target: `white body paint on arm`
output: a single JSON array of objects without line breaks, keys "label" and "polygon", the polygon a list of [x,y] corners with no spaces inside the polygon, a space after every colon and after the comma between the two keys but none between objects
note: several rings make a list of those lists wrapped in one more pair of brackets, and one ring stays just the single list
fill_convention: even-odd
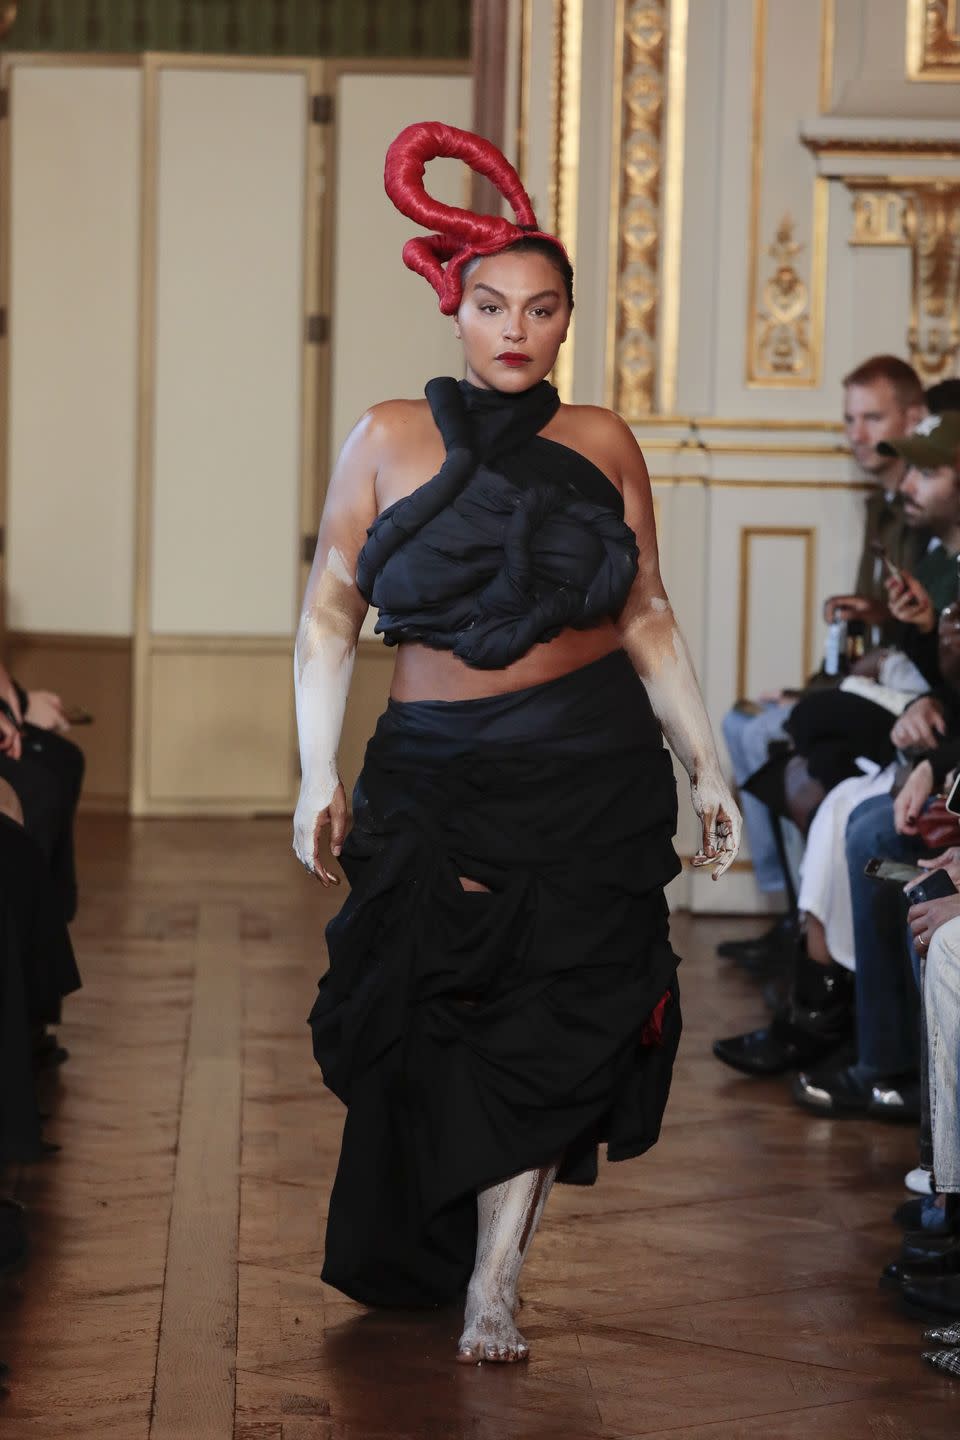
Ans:
[{"label": "white body paint on arm", "polygon": [[370,412],[357,425],[345,445],[330,482],[311,573],[308,580],[295,647],[294,681],[302,779],[294,820],[293,848],[303,865],[326,884],[339,882],[319,857],[322,832],[328,827],[332,854],[338,855],[346,832],[347,807],[338,772],[337,756],[360,629],[368,607],[355,582],[357,556],[377,511],[375,488],[377,429]]},{"label": "white body paint on arm", "polygon": [[666,739],[690,778],[692,803],[702,825],[702,843],[693,865],[715,864],[714,879],[719,878],[734,860],[740,843],[741,818],[724,779],[711,726],[687,646],[675,618],[660,575],[654,514],[649,479],[643,457],[628,426],[617,420],[626,521],[636,533],[639,555],[638,574],[618,622],[624,647],[646,689]]}]

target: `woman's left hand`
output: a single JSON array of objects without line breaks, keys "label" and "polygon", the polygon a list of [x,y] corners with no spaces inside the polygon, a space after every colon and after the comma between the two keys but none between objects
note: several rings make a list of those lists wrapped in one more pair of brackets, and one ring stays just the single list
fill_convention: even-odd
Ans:
[{"label": "woman's left hand", "polygon": [[907,572],[903,571],[898,577],[891,576],[885,583],[890,611],[896,620],[910,624],[924,634],[930,634],[937,625],[938,615],[929,594],[922,584]]},{"label": "woman's left hand", "polygon": [[691,781],[691,796],[694,809],[702,825],[701,847],[692,860],[692,865],[698,868],[715,864],[712,879],[717,880],[731,865],[739,850],[742,824],[740,813],[724,780],[718,774]]},{"label": "woman's left hand", "polygon": [[960,895],[951,895],[920,903],[909,908],[908,920],[916,948],[921,954],[925,954],[934,935],[941,925],[960,916]]}]

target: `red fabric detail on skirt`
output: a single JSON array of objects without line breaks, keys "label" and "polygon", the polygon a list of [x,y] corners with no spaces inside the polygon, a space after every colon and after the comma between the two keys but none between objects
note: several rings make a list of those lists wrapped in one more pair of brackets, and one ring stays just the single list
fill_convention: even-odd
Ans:
[{"label": "red fabric detail on skirt", "polygon": [[670,998],[670,992],[666,991],[646,1021],[641,1032],[641,1044],[645,1046],[659,1046],[662,1042],[665,1011]]}]

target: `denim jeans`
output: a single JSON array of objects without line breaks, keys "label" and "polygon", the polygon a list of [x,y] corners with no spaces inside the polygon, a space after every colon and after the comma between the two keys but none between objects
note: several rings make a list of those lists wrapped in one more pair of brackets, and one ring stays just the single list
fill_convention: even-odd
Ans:
[{"label": "denim jeans", "polygon": [[846,853],[852,900],[855,954],[858,1059],[857,1072],[864,1081],[916,1071],[919,1061],[919,997],[906,937],[905,920],[908,903],[900,887],[864,876],[865,863],[874,856],[910,862],[927,851],[919,838],[899,835],[894,828],[894,800],[889,794],[866,800],[851,814],[846,833]]},{"label": "denim jeans", "polygon": [[[740,785],[767,762],[771,740],[787,738],[784,723],[793,705],[769,702],[761,713],[755,716],[741,714],[735,709],[728,710],[723,719],[722,727],[736,782]],[[740,802],[757,885],[761,891],[769,893],[784,890],[784,878],[777,852],[771,815],[766,806],[753,796],[741,792]],[[786,829],[788,858],[795,876],[802,851],[802,840],[795,828],[788,823]]]},{"label": "denim jeans", "polygon": [[928,1068],[935,1184],[941,1192],[960,1193],[960,917],[947,922],[937,930],[930,944],[924,968],[924,1004],[928,1041]]}]

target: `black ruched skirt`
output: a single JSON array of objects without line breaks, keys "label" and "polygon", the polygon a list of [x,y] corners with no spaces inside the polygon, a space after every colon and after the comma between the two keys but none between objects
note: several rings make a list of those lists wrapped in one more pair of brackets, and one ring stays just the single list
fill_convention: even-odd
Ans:
[{"label": "black ruched skirt", "polygon": [[[371,1306],[443,1304],[463,1291],[474,1264],[477,1189],[532,1168],[560,1162],[560,1180],[591,1184],[597,1176],[597,1145],[604,1141],[611,1161],[637,1156],[657,1141],[680,1032],[680,1010],[663,887],[680,869],[672,844],[677,815],[674,773],[646,692],[622,651],[559,679],[503,696],[460,702],[389,703],[371,741],[354,795],[354,825],[341,856],[352,893],[326,931],[330,964],[310,1016],[315,1055],[326,1083],[348,1106],[339,1166],[330,1203],[323,1279]],[[460,876],[489,888],[468,892]]]}]

